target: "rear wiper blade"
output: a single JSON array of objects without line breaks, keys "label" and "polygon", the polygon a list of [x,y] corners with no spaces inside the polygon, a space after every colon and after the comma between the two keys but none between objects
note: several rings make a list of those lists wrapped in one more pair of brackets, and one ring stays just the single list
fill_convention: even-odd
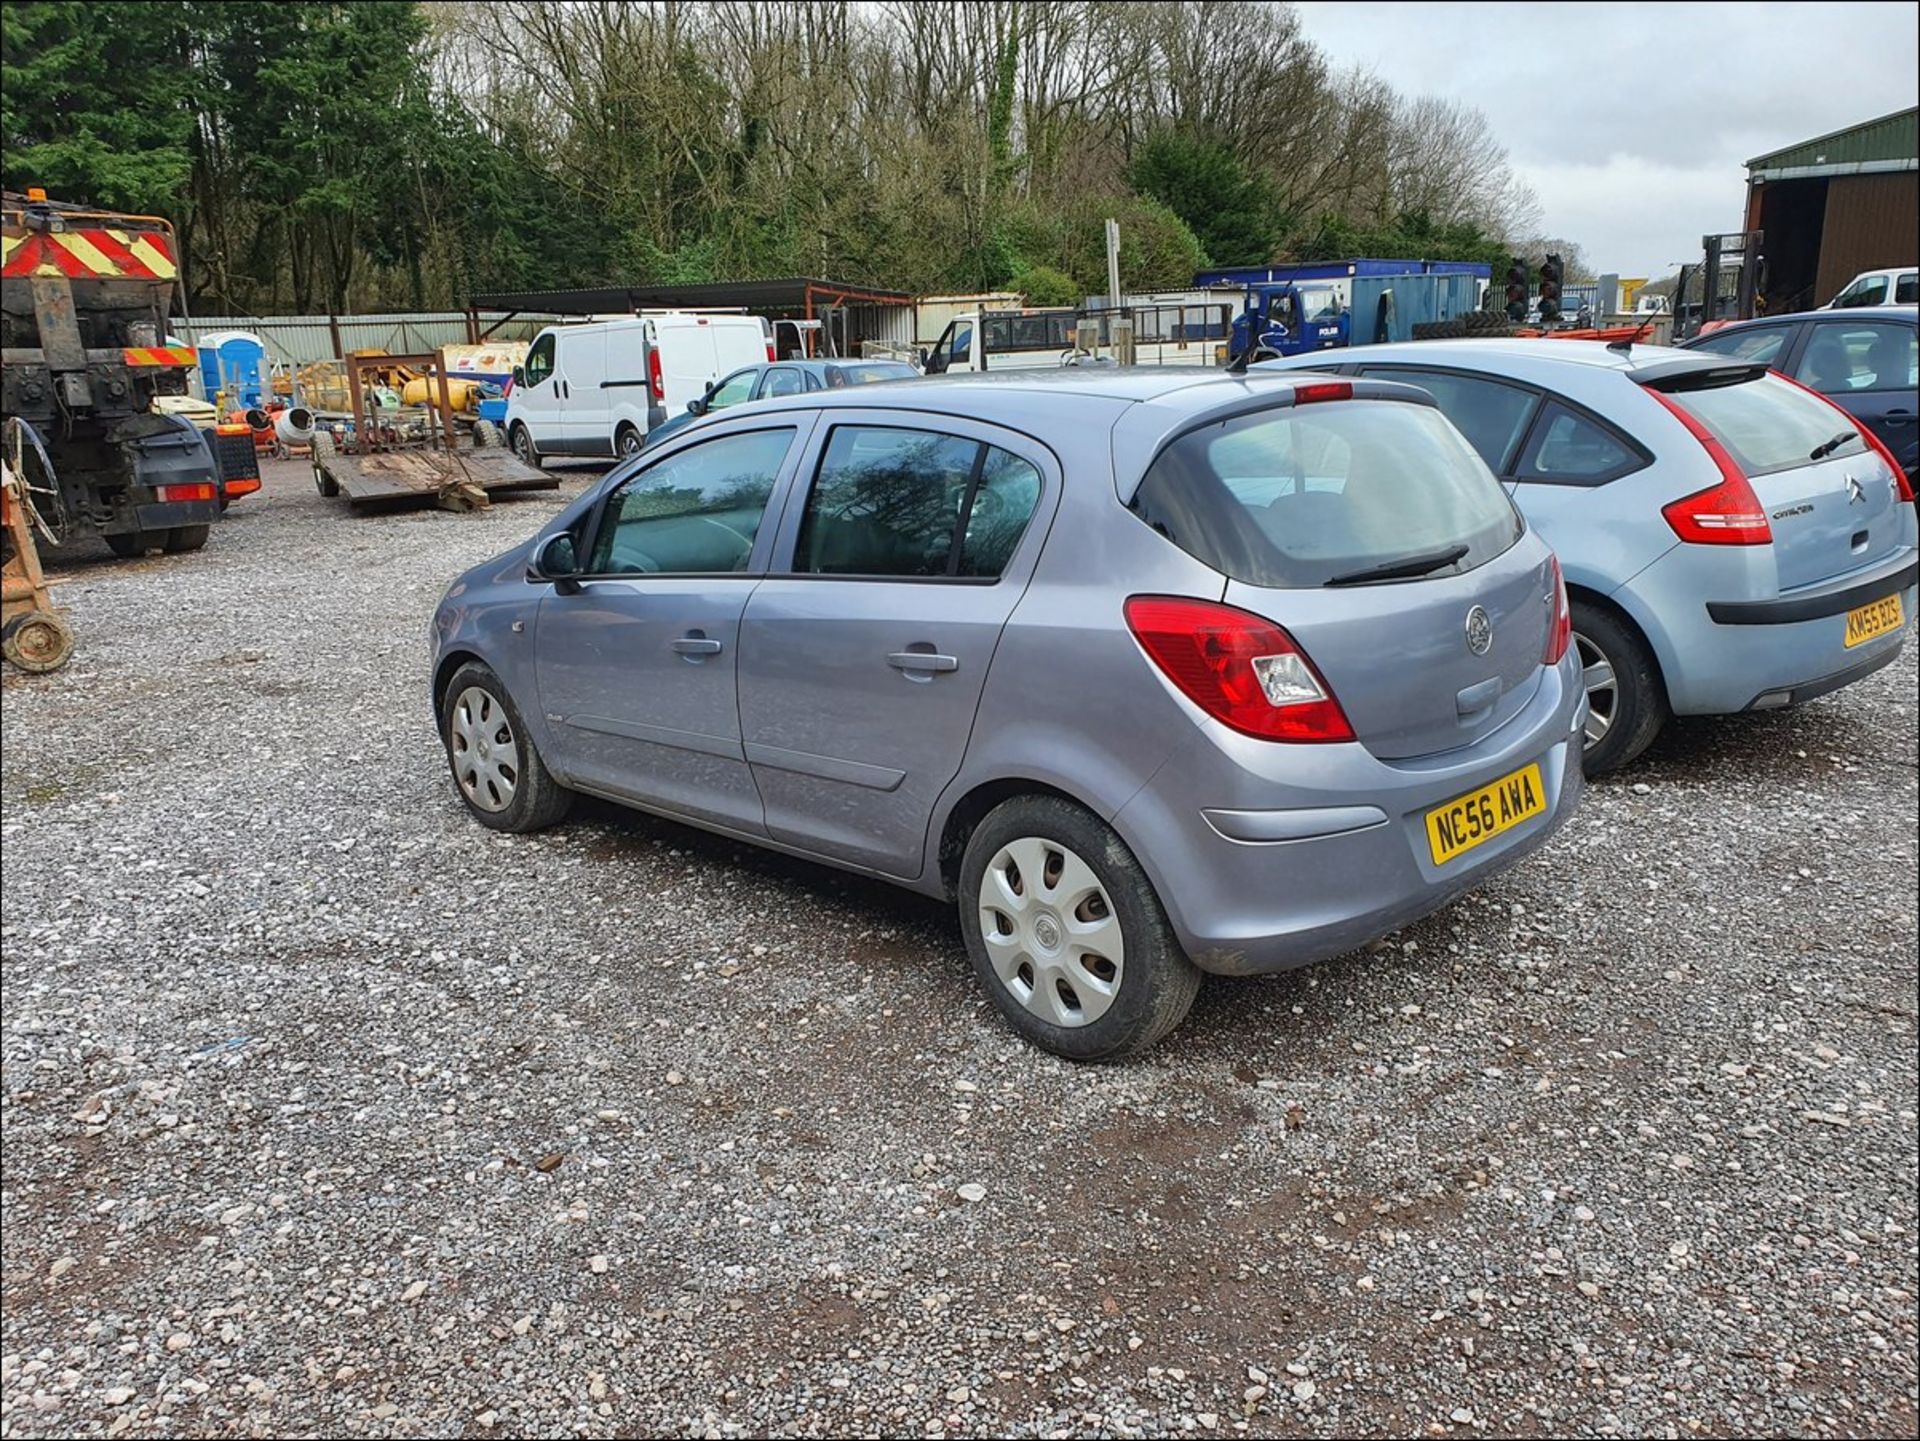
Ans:
[{"label": "rear wiper blade", "polygon": [[1470,547],[1464,543],[1438,551],[1335,576],[1323,582],[1324,586],[1331,587],[1421,576],[1455,563],[1467,554]]},{"label": "rear wiper blade", "polygon": [[1834,452],[1841,446],[1858,435],[1857,430],[1845,430],[1815,448],[1809,454],[1809,460],[1819,460]]}]

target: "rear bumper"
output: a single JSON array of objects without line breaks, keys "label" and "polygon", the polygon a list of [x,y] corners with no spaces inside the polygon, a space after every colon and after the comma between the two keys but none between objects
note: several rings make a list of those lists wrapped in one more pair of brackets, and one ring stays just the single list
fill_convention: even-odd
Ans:
[{"label": "rear bumper", "polygon": [[159,502],[134,506],[134,514],[137,524],[130,529],[140,531],[154,531],[211,523],[218,520],[221,508],[218,499],[205,501]]},{"label": "rear bumper", "polygon": [[[1383,763],[1360,746],[1288,746],[1256,741],[1205,725],[1113,819],[1152,878],[1183,949],[1204,971],[1239,976],[1288,969],[1355,949],[1444,905],[1522,860],[1541,846],[1575,810],[1583,785],[1579,756],[1586,704],[1570,659],[1545,678],[1530,703],[1497,732],[1465,750],[1422,761]],[[1530,764],[1540,765],[1547,810],[1442,865],[1435,866],[1427,843],[1426,812]]]},{"label": "rear bumper", "polygon": [[1903,562],[1898,558],[1869,577],[1773,600],[1727,602],[1711,601],[1707,604],[1708,617],[1717,624],[1747,626],[1794,624],[1844,614],[1863,605],[1914,588],[1920,576],[1920,560],[1909,554]]}]

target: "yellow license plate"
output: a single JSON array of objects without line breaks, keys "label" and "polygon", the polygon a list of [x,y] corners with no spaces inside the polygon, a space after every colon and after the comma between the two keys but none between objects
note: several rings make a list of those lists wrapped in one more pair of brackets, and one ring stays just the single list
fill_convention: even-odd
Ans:
[{"label": "yellow license plate", "polygon": [[1531,764],[1484,787],[1443,804],[1427,813],[1426,825],[1433,862],[1440,866],[1532,817],[1546,812],[1547,798],[1539,765]]},{"label": "yellow license plate", "polygon": [[1845,647],[1851,648],[1901,628],[1904,619],[1901,597],[1896,593],[1854,609],[1846,616]]}]

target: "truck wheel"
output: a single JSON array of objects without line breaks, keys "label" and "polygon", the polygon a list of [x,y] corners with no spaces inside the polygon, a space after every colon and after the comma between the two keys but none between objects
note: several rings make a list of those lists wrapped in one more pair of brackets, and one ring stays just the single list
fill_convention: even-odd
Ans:
[{"label": "truck wheel", "polygon": [[138,531],[127,533],[108,534],[104,538],[111,551],[120,559],[137,559],[152,550],[161,549],[166,543],[168,531]]},{"label": "truck wheel", "polygon": [[475,448],[493,448],[501,445],[501,436],[498,428],[491,420],[481,419],[475,422],[472,428],[472,440]]},{"label": "truck wheel", "polygon": [[206,544],[212,527],[208,524],[174,527],[166,533],[164,549],[169,554],[189,553],[201,549]]},{"label": "truck wheel", "polygon": [[6,625],[0,648],[7,660],[23,671],[36,674],[54,671],[66,664],[72,654],[74,639],[71,628],[59,613],[38,611],[20,615]]}]

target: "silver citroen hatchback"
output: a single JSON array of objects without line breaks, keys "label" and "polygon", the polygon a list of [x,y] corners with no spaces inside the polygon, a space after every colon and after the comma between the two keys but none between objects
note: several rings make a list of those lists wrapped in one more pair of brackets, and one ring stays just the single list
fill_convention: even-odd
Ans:
[{"label": "silver citroen hatchback", "polygon": [[538,535],[454,583],[433,622],[433,706],[458,795],[482,825],[523,832],[560,821],[574,793],[590,794],[952,900],[979,980],[1014,1027],[1040,1045],[1076,1060],[1133,1055],[1159,1040],[1188,1011],[1203,972],[1239,976],[1297,966],[1359,946],[1438,907],[1538,848],[1576,805],[1583,706],[1559,567],[1479,458],[1422,391],[1394,382],[1157,370],[1028,372],[776,400],[704,420],[610,474]]}]

